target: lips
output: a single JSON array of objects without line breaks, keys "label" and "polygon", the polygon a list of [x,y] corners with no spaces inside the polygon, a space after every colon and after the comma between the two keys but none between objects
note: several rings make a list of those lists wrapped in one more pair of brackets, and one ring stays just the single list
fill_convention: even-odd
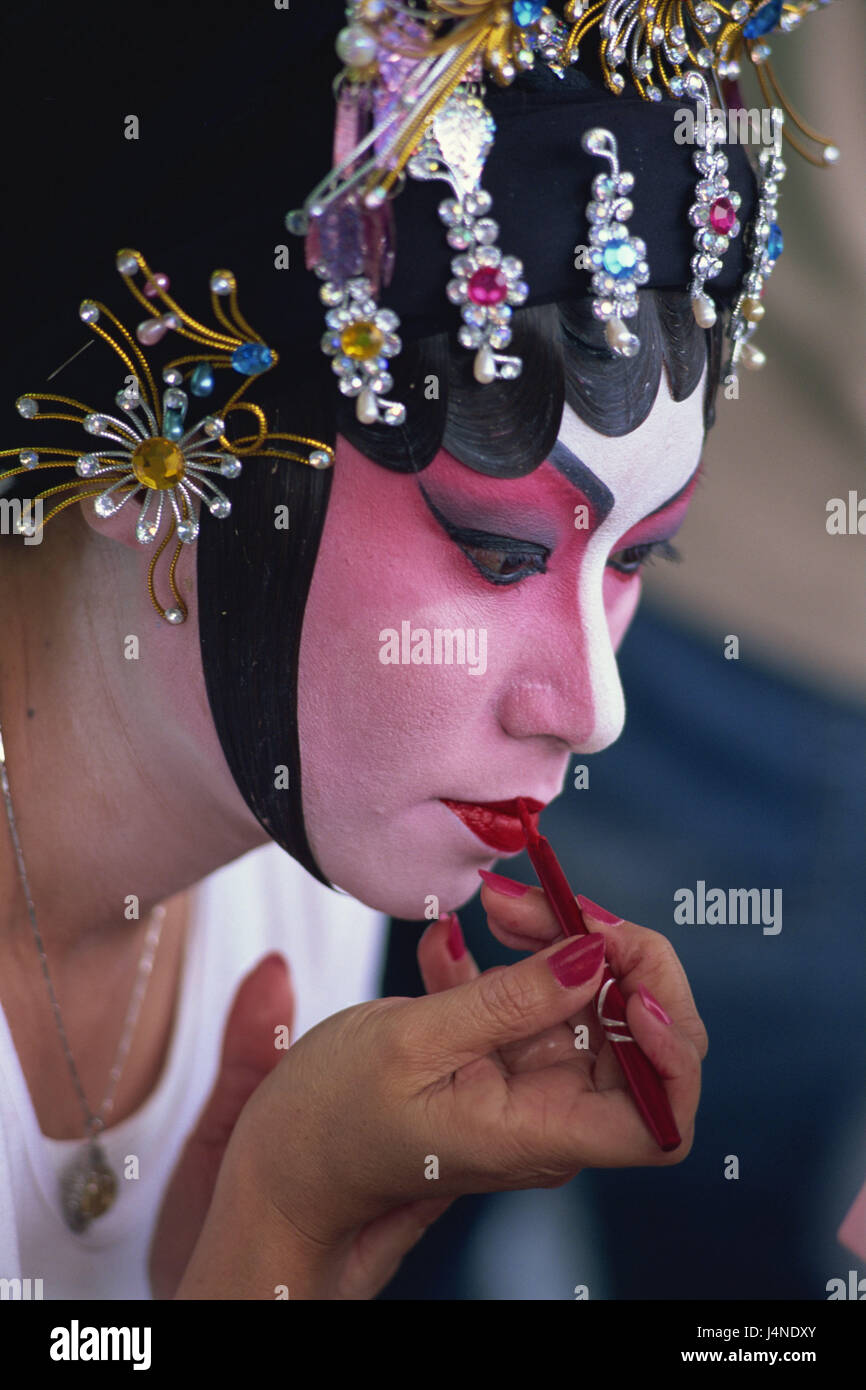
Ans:
[{"label": "lips", "polygon": [[[471,803],[441,798],[442,803],[451,811],[487,846],[502,853],[516,853],[525,847],[525,836],[518,812],[517,799],[484,803]],[[531,815],[537,816],[546,804],[531,797],[521,798]]]}]

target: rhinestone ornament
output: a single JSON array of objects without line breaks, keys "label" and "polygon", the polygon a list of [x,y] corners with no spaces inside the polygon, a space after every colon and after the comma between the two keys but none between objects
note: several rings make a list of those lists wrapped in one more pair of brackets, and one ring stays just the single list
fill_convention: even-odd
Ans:
[{"label": "rhinestone ornament", "polygon": [[741,202],[740,195],[731,189],[727,173],[728,163],[727,156],[715,148],[718,128],[712,112],[708,87],[705,78],[699,73],[689,72],[684,79],[686,93],[698,102],[693,162],[699,175],[695,188],[695,199],[689,210],[689,219],[694,228],[694,253],[690,262],[693,278],[688,288],[694,317],[698,325],[705,329],[712,327],[717,317],[716,305],[705,289],[706,282],[719,274],[723,267],[722,257],[741,228],[736,214]]},{"label": "rhinestone ornament", "polygon": [[638,352],[640,344],[638,337],[630,332],[624,320],[635,316],[638,311],[637,289],[650,278],[645,245],[641,239],[629,235],[626,223],[634,208],[628,196],[634,186],[634,175],[620,169],[616,139],[608,129],[597,127],[585,132],[581,140],[585,151],[609,162],[610,172],[597,174],[592,181],[592,200],[585,209],[589,226],[589,261],[592,269],[593,315],[605,324],[605,337],[609,347],[616,355],[630,357]]},{"label": "rhinestone ornament", "polygon": [[765,312],[761,297],[775,262],[782,250],[782,234],[775,219],[780,184],[786,174],[786,167],[780,155],[772,148],[766,148],[759,155],[759,190],[756,211],[748,232],[746,245],[748,266],[738,297],[733,307],[726,334],[732,345],[724,374],[725,379],[737,377],[737,368],[741,364],[749,370],[759,370],[766,362],[765,354],[750,341]]},{"label": "rhinestone ornament", "polygon": [[439,203],[438,214],[445,227],[447,244],[459,253],[451,261],[452,278],[445,287],[448,300],[459,307],[463,321],[457,335],[462,346],[474,351],[473,374],[478,384],[487,384],[496,379],[514,379],[522,372],[522,359],[501,353],[511,341],[510,321],[514,307],[524,303],[529,293],[520,260],[503,254],[496,244],[500,227],[489,215],[493,198],[480,185],[487,156],[495,137],[495,122],[479,96],[459,87],[435,116],[423,141],[407,165],[410,176],[422,181],[440,179],[449,184],[454,196]]}]

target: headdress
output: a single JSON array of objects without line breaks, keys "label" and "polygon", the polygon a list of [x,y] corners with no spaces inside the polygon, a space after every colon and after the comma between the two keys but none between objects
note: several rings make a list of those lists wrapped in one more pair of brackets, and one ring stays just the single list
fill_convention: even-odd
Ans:
[{"label": "headdress", "polygon": [[[764,311],[763,288],[783,246],[775,211],[784,170],[780,149],[783,108],[800,135],[787,137],[812,162],[834,163],[839,151],[795,116],[781,96],[768,59],[771,33],[790,29],[819,5],[809,0],[575,0],[549,7],[531,0],[318,1],[292,13],[293,92],[315,150],[333,129],[333,166],[285,222],[304,242],[309,290],[292,274],[289,298],[273,297],[267,344],[241,316],[229,271],[210,278],[214,327],[191,318],[170,295],[167,276],[153,272],[138,252],[121,251],[117,269],[146,314],[133,334],[103,303],[84,301],[80,317],[118,354],[128,373],[115,409],[35,392],[18,399],[22,415],[74,423],[98,438],[99,447],[25,448],[3,478],[48,466],[75,468],[76,479],[44,493],[62,496],[47,518],[83,497],[105,516],[139,496],[138,540],[147,545],[163,534],[150,566],[149,589],[156,611],[174,623],[186,613],[174,576],[181,549],[196,540],[195,498],[223,516],[231,502],[216,480],[236,477],[242,456],[266,454],[326,468],[334,450],[309,435],[272,433],[261,408],[244,394],[261,376],[317,373],[351,401],[361,424],[400,426],[407,403],[392,396],[391,364],[408,339],[454,330],[479,387],[521,374],[510,328],[515,310],[589,295],[612,354],[629,356],[640,348],[631,324],[641,287],[688,290],[697,324],[706,329],[728,310],[726,377],[764,360],[751,340]],[[741,100],[736,81],[744,61],[753,64],[773,125],[754,164],[728,118]],[[170,357],[157,392],[150,354],[177,334],[199,345],[197,353]],[[154,592],[154,565],[172,538],[176,545],[167,575],[173,601],[165,608]],[[254,152],[271,182],[284,176],[268,154]],[[289,160],[283,206],[301,191]],[[214,383],[226,375],[241,384],[220,393]],[[230,427],[252,415],[252,434]],[[42,400],[63,408],[42,413]]]},{"label": "headdress", "polygon": [[[531,0],[432,0],[422,5],[386,0],[356,0],[335,43],[343,67],[334,84],[337,103],[333,167],[287,220],[288,230],[305,237],[307,266],[321,279],[326,331],[322,343],[344,394],[356,399],[359,422],[399,425],[405,416],[404,404],[390,399],[389,360],[401,350],[399,305],[430,309],[436,258],[417,245],[418,213],[399,224],[399,194],[413,181],[445,180],[453,194],[438,203],[451,263],[439,289],[460,312],[459,342],[475,353],[474,374],[479,384],[520,374],[521,361],[507,352],[513,308],[580,292],[567,252],[583,240],[584,261],[573,264],[590,272],[594,309],[613,352],[631,356],[640,346],[624,321],[636,314],[639,286],[688,285],[696,321],[707,328],[733,299],[726,373],[763,364],[763,356],[749,341],[764,311],[760,295],[783,243],[775,212],[781,177],[782,98],[768,60],[770,31],[792,29],[818,4],[760,0],[571,0],[556,9]],[[755,66],[764,99],[773,101],[773,133],[758,161],[758,188],[742,146],[725,155],[715,105],[725,114],[744,57]],[[397,239],[412,241],[408,259],[420,270],[421,296],[393,278]],[[799,130],[821,148],[820,158],[791,140],[813,162],[834,163],[839,151],[797,119],[784,103]],[[697,119],[679,139],[675,119],[693,114],[685,102],[696,103]],[[602,156],[611,168],[592,175],[584,155]],[[746,242],[732,245],[741,230],[741,210],[750,213]],[[641,174],[619,169],[619,153],[641,165]],[[625,225],[634,214],[646,233],[632,236]],[[563,237],[558,259],[548,242]],[[494,142],[503,132],[503,165]],[[555,102],[555,123],[545,119]]]}]

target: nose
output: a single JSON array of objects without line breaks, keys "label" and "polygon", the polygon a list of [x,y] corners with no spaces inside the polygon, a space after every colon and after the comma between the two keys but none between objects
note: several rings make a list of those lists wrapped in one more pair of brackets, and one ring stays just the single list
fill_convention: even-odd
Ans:
[{"label": "nose", "polygon": [[538,617],[531,640],[521,640],[520,653],[504,683],[497,714],[504,730],[514,738],[549,737],[563,742],[573,753],[595,753],[615,742],[625,725],[625,703],[614,647],[623,633],[618,630],[612,634],[603,598],[604,563],[585,568],[575,593],[573,580],[561,593],[549,592],[549,601]]}]

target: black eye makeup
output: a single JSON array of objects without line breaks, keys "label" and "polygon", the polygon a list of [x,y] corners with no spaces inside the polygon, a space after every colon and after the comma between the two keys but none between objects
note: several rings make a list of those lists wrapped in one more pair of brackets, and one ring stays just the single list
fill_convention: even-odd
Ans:
[{"label": "black eye makeup", "polygon": [[[547,562],[553,552],[553,546],[460,524],[447,516],[437,507],[426,490],[419,484],[426,505],[437,522],[487,582],[500,586],[518,583],[533,574],[547,573]],[[657,558],[677,562],[682,559],[681,553],[666,539],[633,544],[612,553],[606,563],[607,567],[626,577],[634,575]]]},{"label": "black eye makeup", "polygon": [[652,542],[646,542],[630,546],[613,553],[607,561],[607,565],[619,573],[626,575],[632,575],[658,557],[670,561],[679,562],[683,559],[682,553],[667,540]]},{"label": "black eye makeup", "polygon": [[422,487],[425,502],[435,519],[487,582],[500,586],[514,584],[534,574],[546,572],[546,563],[552,550],[543,544],[502,535],[460,525],[446,517],[435,505]]}]

